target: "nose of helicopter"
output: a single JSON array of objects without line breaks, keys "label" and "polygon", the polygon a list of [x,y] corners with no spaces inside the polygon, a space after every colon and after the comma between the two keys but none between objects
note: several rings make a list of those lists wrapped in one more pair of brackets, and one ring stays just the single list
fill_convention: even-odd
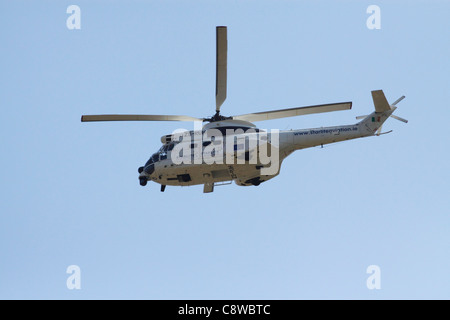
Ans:
[{"label": "nose of helicopter", "polygon": [[149,164],[144,167],[140,167],[138,168],[140,185],[143,186],[147,185],[148,177],[149,176],[154,172],[155,168],[154,169],[154,164]]},{"label": "nose of helicopter", "polygon": [[154,164],[150,164],[146,166],[145,166],[143,170],[143,171],[149,175],[151,175],[154,171],[155,169]]},{"label": "nose of helicopter", "polygon": [[146,165],[145,167],[143,166],[139,167],[138,170],[139,174],[143,174],[141,173],[144,172],[149,175],[150,175],[154,172],[155,168],[154,169],[154,164],[149,164],[151,165]]}]

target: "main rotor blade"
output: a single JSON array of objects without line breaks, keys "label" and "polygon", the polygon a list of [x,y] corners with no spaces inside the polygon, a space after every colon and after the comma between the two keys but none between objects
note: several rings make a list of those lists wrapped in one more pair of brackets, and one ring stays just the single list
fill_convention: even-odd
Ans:
[{"label": "main rotor blade", "polygon": [[221,106],[226,99],[227,89],[227,27],[223,26],[217,26],[216,29],[216,112],[219,112]]},{"label": "main rotor blade", "polygon": [[108,114],[104,115],[83,115],[80,120],[83,122],[108,121],[203,121],[203,119],[188,116],[178,115],[135,115],[129,114],[125,115],[117,114]]},{"label": "main rotor blade", "polygon": [[342,103],[337,103],[311,106],[290,108],[291,109],[282,109],[263,112],[254,113],[235,116],[232,117],[233,119],[238,120],[251,121],[249,122],[258,121],[269,120],[288,117],[303,115],[320,113],[351,109],[352,105],[352,102],[346,102]]}]

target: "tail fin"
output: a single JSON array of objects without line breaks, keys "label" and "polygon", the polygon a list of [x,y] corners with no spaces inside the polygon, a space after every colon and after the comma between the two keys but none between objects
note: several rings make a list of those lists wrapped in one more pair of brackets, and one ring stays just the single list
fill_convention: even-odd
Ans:
[{"label": "tail fin", "polygon": [[377,90],[370,92],[372,93],[372,97],[376,112],[379,113],[391,110],[390,104],[388,102],[384,94],[383,90]]}]

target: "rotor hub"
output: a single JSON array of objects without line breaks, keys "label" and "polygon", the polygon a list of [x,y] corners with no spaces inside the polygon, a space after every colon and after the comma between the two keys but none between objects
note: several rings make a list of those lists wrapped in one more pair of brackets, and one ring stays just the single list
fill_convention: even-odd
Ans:
[{"label": "rotor hub", "polygon": [[218,111],[210,118],[205,118],[204,121],[213,122],[221,121],[226,120],[230,120],[234,118],[230,117],[227,117],[220,115],[220,111]]}]

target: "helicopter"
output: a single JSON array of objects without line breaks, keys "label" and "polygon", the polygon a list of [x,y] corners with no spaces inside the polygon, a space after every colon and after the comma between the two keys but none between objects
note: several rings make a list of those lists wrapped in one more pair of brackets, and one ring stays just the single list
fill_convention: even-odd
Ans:
[{"label": "helicopter", "polygon": [[307,129],[285,130],[264,130],[257,127],[253,122],[320,113],[348,110],[352,109],[352,102],[344,102],[289,108],[231,116],[223,116],[220,112],[227,95],[227,26],[216,26],[216,104],[215,113],[212,117],[203,118],[181,115],[147,115],[123,114],[82,115],[81,122],[112,121],[183,121],[194,122],[194,130],[175,131],[161,137],[162,147],[154,153],[144,165],[138,168],[140,186],[146,186],[149,180],[161,185],[161,192],[165,192],[166,186],[182,186],[203,185],[203,193],[210,193],[214,191],[214,187],[234,183],[240,186],[256,186],[275,177],[279,174],[283,160],[295,151],[353,139],[380,135],[392,132],[381,132],[383,123],[390,117],[406,123],[409,121],[393,114],[404,95],[391,104],[389,104],[382,89],[371,91],[375,111],[368,115],[356,117],[360,121],[355,124]]}]

